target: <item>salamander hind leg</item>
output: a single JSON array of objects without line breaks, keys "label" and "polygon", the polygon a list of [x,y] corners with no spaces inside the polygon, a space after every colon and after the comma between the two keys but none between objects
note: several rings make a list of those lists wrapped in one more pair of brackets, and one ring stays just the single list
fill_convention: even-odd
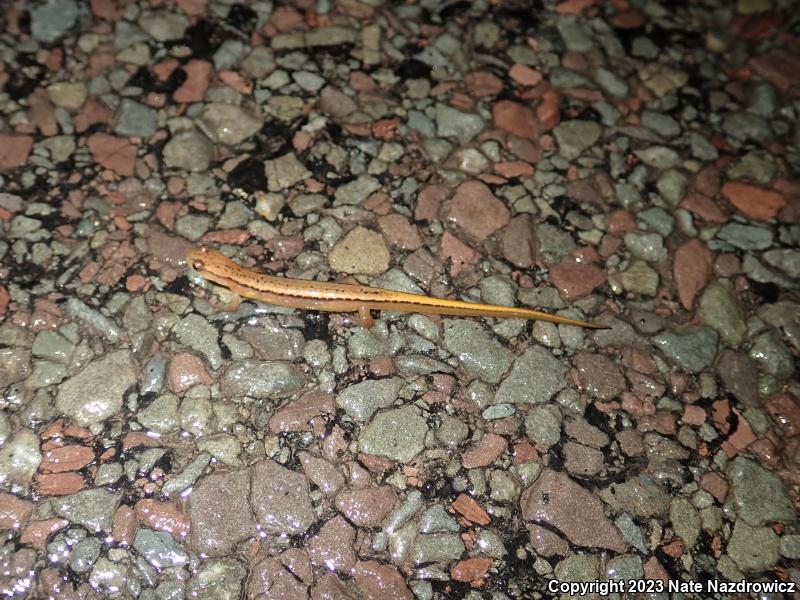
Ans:
[{"label": "salamander hind leg", "polygon": [[361,306],[358,310],[358,320],[360,325],[366,328],[371,328],[374,324],[374,319],[369,308],[365,306]]}]

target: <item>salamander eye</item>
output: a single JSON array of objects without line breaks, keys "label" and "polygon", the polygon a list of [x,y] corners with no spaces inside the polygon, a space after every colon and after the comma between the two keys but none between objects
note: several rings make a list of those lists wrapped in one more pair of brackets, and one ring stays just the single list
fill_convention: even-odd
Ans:
[{"label": "salamander eye", "polygon": [[194,262],[193,260],[192,266],[194,270],[199,271],[203,270],[205,265],[203,261],[199,260],[195,260]]},{"label": "salamander eye", "polygon": [[208,253],[209,251],[209,247],[205,245],[202,245],[200,248],[200,252],[204,253]]}]

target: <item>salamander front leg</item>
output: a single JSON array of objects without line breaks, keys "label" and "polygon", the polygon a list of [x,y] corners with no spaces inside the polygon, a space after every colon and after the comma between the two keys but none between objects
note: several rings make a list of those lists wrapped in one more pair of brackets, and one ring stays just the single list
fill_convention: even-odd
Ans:
[{"label": "salamander front leg", "polygon": [[242,297],[238,294],[234,292],[226,289],[223,293],[219,294],[219,297],[224,303],[221,309],[227,312],[235,312],[239,307],[242,301]]},{"label": "salamander front leg", "polygon": [[366,328],[371,328],[374,324],[374,320],[372,316],[371,312],[369,308],[365,306],[361,306],[358,310],[358,320],[360,325]]}]

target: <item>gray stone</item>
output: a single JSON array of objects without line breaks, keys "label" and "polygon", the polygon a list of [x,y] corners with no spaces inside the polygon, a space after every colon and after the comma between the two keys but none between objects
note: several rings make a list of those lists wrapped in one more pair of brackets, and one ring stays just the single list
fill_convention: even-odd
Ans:
[{"label": "gray stone", "polygon": [[221,350],[218,343],[218,330],[199,314],[193,313],[183,318],[175,326],[173,331],[180,343],[205,356],[213,370],[217,370],[222,364]]},{"label": "gray stone", "polygon": [[709,327],[700,327],[676,333],[662,333],[654,338],[654,342],[664,355],[687,370],[693,372],[698,372],[709,366],[713,361],[717,350],[718,336],[717,332]]},{"label": "gray stone", "polygon": [[273,361],[244,360],[233,364],[226,370],[222,380],[222,393],[229,397],[240,398],[246,396],[257,398],[284,397],[301,388],[305,383],[305,378],[296,366],[288,363]]},{"label": "gray stone", "polygon": [[435,118],[437,126],[437,135],[443,137],[453,137],[463,144],[467,143],[483,129],[484,123],[481,117],[476,114],[465,113],[442,103],[437,103],[435,110]]},{"label": "gray stone", "polygon": [[56,497],[51,501],[54,513],[75,524],[83,526],[92,532],[110,532],[112,528],[114,515],[121,501],[121,495],[112,493],[103,488],[92,488],[62,497]]},{"label": "gray stone", "polygon": [[203,134],[195,130],[177,133],[163,148],[163,158],[167,167],[194,172],[207,171],[214,153],[214,147],[211,141]]},{"label": "gray stone", "polygon": [[131,353],[126,350],[120,350],[95,360],[71,378],[60,384],[56,399],[56,406],[58,410],[84,427],[104,421],[121,409],[123,402],[123,394],[137,383],[137,369]]},{"label": "gray stone", "polygon": [[384,457],[405,464],[409,462],[424,449],[424,442],[428,429],[426,421],[415,406],[404,406],[404,407],[379,413],[373,419],[363,430],[359,438],[359,447],[362,452]]},{"label": "gray stone", "polygon": [[738,515],[747,523],[755,527],[768,524],[776,521],[788,523],[794,520],[796,516],[795,511],[782,482],[778,475],[767,470],[753,460],[739,456],[729,465],[728,472],[733,490],[733,497]]},{"label": "gray stone", "polygon": [[756,573],[772,569],[780,558],[780,539],[770,527],[752,527],[740,520],[735,526],[733,533],[728,543],[727,550],[728,555],[733,559],[741,570],[746,573]]},{"label": "gray stone", "polygon": [[562,416],[560,411],[557,406],[549,404],[545,405],[538,405],[531,408],[528,413],[525,420],[525,427],[527,436],[537,444],[547,447],[553,446],[560,441]]},{"label": "gray stone", "polygon": [[772,246],[774,237],[772,231],[767,228],[758,226],[748,225],[733,222],[725,225],[717,234],[717,238],[722,240],[734,247],[745,251],[762,250],[766,249]]},{"label": "gray stone", "polygon": [[662,236],[657,233],[637,232],[628,232],[624,238],[625,244],[634,256],[648,262],[661,262],[666,260],[667,256],[667,252],[663,242]]},{"label": "gray stone", "polygon": [[133,542],[134,549],[149,563],[155,568],[160,569],[171,567],[180,567],[189,563],[189,556],[182,547],[178,545],[169,533],[141,527],[137,532]]},{"label": "gray stone", "polygon": [[562,122],[554,128],[553,133],[557,141],[559,149],[559,154],[567,160],[572,160],[578,157],[587,149],[594,145],[599,139],[602,133],[602,127],[597,123],[592,121],[574,120]]},{"label": "gray stone", "polygon": [[728,344],[734,347],[739,346],[744,339],[747,330],[742,309],[737,300],[730,282],[725,280],[718,280],[710,283],[704,290],[699,300],[698,307],[698,316],[703,323],[715,329]]},{"label": "gray stone", "polygon": [[452,354],[457,357],[461,366],[471,375],[489,383],[498,383],[511,365],[510,355],[507,349],[494,338],[489,333],[480,323],[463,319],[446,319],[444,323],[444,346]]},{"label": "gray stone", "polygon": [[33,39],[46,44],[51,44],[66,34],[76,23],[78,16],[78,6],[74,0],[46,0],[29,7],[28,11],[30,15],[30,31]]},{"label": "gray stone", "polygon": [[114,132],[123,136],[135,136],[146,140],[154,134],[158,125],[158,114],[156,110],[152,108],[128,98],[123,98],[116,112],[113,125]]},{"label": "gray stone", "polygon": [[565,377],[567,370],[566,366],[545,349],[537,345],[527,349],[523,355],[516,360],[510,374],[501,384],[495,398],[495,403],[526,403],[539,404],[549,400],[566,385]]},{"label": "gray stone", "polygon": [[336,396],[336,404],[356,420],[364,422],[368,421],[377,410],[390,406],[397,400],[398,394],[403,385],[403,380],[399,378],[387,378],[376,380],[369,380],[346,387]]}]

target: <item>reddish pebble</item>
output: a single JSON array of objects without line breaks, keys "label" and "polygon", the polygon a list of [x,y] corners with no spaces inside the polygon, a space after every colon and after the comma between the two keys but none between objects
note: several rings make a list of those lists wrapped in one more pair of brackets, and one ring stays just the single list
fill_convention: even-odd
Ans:
[{"label": "reddish pebble", "polygon": [[120,175],[128,177],[133,175],[135,171],[136,147],[126,138],[114,136],[103,133],[97,133],[90,136],[87,141],[88,147],[94,159],[99,165]]},{"label": "reddish pebble", "polygon": [[95,459],[95,454],[93,450],[85,446],[77,445],[74,444],[52,449],[46,452],[40,465],[40,469],[47,472],[58,473],[80,470]]},{"label": "reddish pebble", "polygon": [[391,598],[393,600],[413,600],[414,596],[407,586],[403,577],[395,567],[383,564],[376,561],[359,561],[351,571],[353,579],[361,594],[363,600],[383,600]]},{"label": "reddish pebble", "polygon": [[484,557],[476,557],[462,560],[455,564],[451,570],[451,578],[456,581],[465,582],[469,582],[478,581],[487,577],[489,568],[492,563],[492,559]]},{"label": "reddish pebble", "polygon": [[794,397],[787,393],[780,393],[769,398],[765,403],[765,409],[786,436],[791,437],[800,434],[800,405]]},{"label": "reddish pebble", "polygon": [[543,77],[540,72],[525,65],[520,63],[515,63],[508,72],[509,76],[517,83],[524,86],[536,86],[542,81]]},{"label": "reddish pebble", "polygon": [[30,517],[32,513],[34,505],[32,502],[19,498],[12,494],[0,492],[0,529],[8,529],[19,530],[22,526]]},{"label": "reddish pebble", "polygon": [[485,434],[479,442],[463,453],[462,458],[462,464],[465,469],[470,469],[487,466],[493,463],[507,448],[507,441],[502,437],[493,433]]},{"label": "reddish pebble", "polygon": [[484,183],[476,181],[468,181],[458,186],[455,194],[448,204],[447,219],[477,241],[482,241],[509,222],[509,211]]},{"label": "reddish pebble", "polygon": [[513,178],[533,175],[534,171],[533,167],[528,162],[522,161],[508,161],[494,164],[493,167],[496,172],[506,178]]},{"label": "reddish pebble", "polygon": [[67,526],[69,522],[63,519],[57,518],[50,519],[31,521],[24,527],[20,535],[20,543],[26,545],[30,546],[39,551],[44,551],[49,537],[53,534]]},{"label": "reddish pebble", "polygon": [[566,300],[572,300],[587,295],[606,282],[606,272],[596,265],[576,262],[573,258],[569,257],[550,269],[550,278],[562,298]]},{"label": "reddish pebble", "polygon": [[714,472],[709,472],[702,475],[700,479],[700,484],[701,488],[711,494],[716,499],[718,503],[723,504],[727,496],[729,487],[728,483],[722,476]]},{"label": "reddish pebble", "polygon": [[464,83],[472,94],[477,97],[493,96],[498,94],[502,91],[503,85],[503,81],[495,75],[487,71],[478,71],[469,73],[464,76]]},{"label": "reddish pebble", "polygon": [[[541,103],[536,110],[536,115],[541,125],[542,131],[549,131],[559,123],[561,115],[560,104],[560,96],[558,91],[552,88],[545,91],[541,99]],[[545,145],[544,140],[540,140],[540,144]],[[552,147],[552,143],[549,145]]]},{"label": "reddish pebble", "polygon": [[455,499],[451,505],[452,508],[470,522],[480,525],[488,525],[491,521],[489,515],[475,500],[466,494],[462,493]]},{"label": "reddish pebble", "polygon": [[2,317],[6,314],[8,305],[10,301],[10,296],[8,290],[4,286],[0,285],[0,317]]},{"label": "reddish pebble", "polygon": [[680,246],[675,253],[673,268],[673,273],[679,297],[684,308],[691,311],[696,296],[707,284],[712,274],[713,254],[701,240],[695,238]]},{"label": "reddish pebble", "polygon": [[340,492],[336,497],[336,509],[358,527],[379,527],[384,518],[392,511],[397,504],[397,496],[389,485],[356,489],[350,489]]},{"label": "reddish pebble", "polygon": [[451,276],[455,277],[464,271],[469,270],[480,259],[480,254],[465,244],[446,230],[442,236],[440,252],[440,258],[449,265],[449,269]]},{"label": "reddish pebble", "polygon": [[608,231],[613,234],[626,233],[635,230],[637,226],[634,218],[628,210],[618,209],[613,212],[609,215],[607,223]]},{"label": "reddish pebble", "polygon": [[269,428],[274,433],[308,431],[312,429],[310,423],[313,419],[325,415],[331,415],[335,413],[335,404],[333,396],[324,393],[318,390],[312,390],[300,398],[291,402],[278,410],[270,419]]},{"label": "reddish pebble", "polygon": [[422,239],[416,226],[410,223],[406,217],[397,213],[394,213],[381,217],[378,221],[379,228],[390,245],[405,250],[415,250],[421,247],[423,243]]},{"label": "reddish pebble", "polygon": [[138,527],[138,522],[134,511],[130,506],[124,505],[120,505],[114,516],[111,535],[113,540],[118,543],[126,546],[132,544],[134,538]]},{"label": "reddish pebble", "polygon": [[152,499],[143,499],[138,501],[134,507],[135,514],[139,521],[144,524],[153,529],[163,531],[171,534],[174,538],[179,540],[187,537],[190,531],[190,522],[188,517],[180,511],[176,505],[170,502],[162,502]]},{"label": "reddish pebble", "polygon": [[127,290],[131,292],[135,292],[144,289],[145,285],[147,284],[147,280],[143,276],[138,274],[127,276],[125,284]]},{"label": "reddish pebble", "polygon": [[209,62],[197,59],[192,59],[187,64],[182,67],[186,74],[186,80],[173,94],[173,99],[177,102],[198,102],[202,101],[209,84],[213,70],[213,65]]},{"label": "reddish pebble", "polygon": [[0,172],[6,171],[18,167],[25,165],[33,145],[33,137],[26,135],[20,135],[5,133],[0,133]]},{"label": "reddish pebble", "polygon": [[753,219],[766,221],[775,217],[786,202],[782,195],[777,192],[737,181],[726,183],[722,189],[722,195],[744,215]]},{"label": "reddish pebble", "polygon": [[555,10],[558,14],[567,15],[579,15],[587,8],[595,3],[595,0],[564,0],[555,6]]},{"label": "reddish pebble", "polygon": [[534,141],[538,138],[540,129],[538,120],[536,115],[532,109],[519,103],[507,100],[503,100],[494,104],[493,109],[493,118],[495,126],[510,133],[525,139]]},{"label": "reddish pebble", "polygon": [[178,353],[172,357],[169,365],[168,376],[169,389],[174,393],[179,394],[197,384],[208,384],[213,381],[207,372],[201,359],[189,353]]},{"label": "reddish pebble", "polygon": [[706,421],[706,412],[702,407],[695,405],[687,405],[684,410],[684,413],[682,417],[683,422],[690,425],[700,426]]},{"label": "reddish pebble", "polygon": [[712,223],[721,224],[727,222],[728,218],[726,214],[722,211],[712,199],[702,194],[691,192],[681,201],[681,207],[697,215],[707,222]]},{"label": "reddish pebble", "polygon": [[63,473],[41,474],[36,477],[36,486],[39,493],[45,496],[56,496],[73,494],[87,487],[85,480],[81,475],[75,472],[67,472]]}]

